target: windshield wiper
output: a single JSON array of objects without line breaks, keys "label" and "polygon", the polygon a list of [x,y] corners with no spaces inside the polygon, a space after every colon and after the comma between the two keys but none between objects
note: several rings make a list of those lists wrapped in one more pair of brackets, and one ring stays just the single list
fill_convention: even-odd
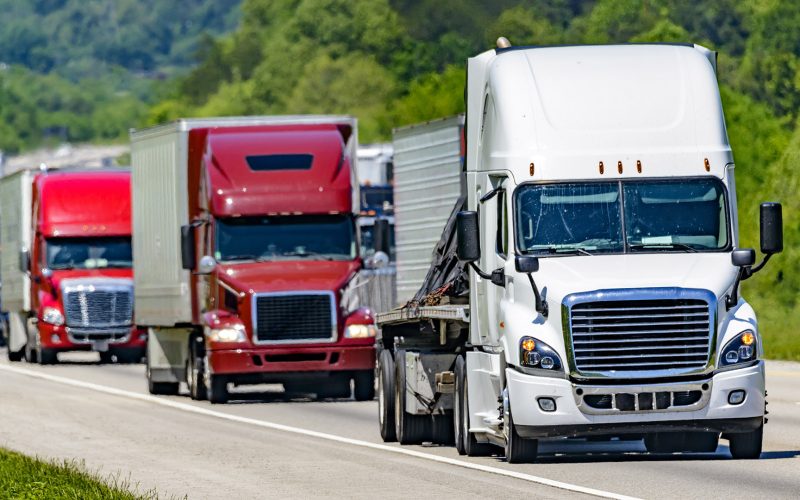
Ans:
[{"label": "windshield wiper", "polygon": [[629,248],[633,250],[650,249],[648,248],[657,249],[670,249],[681,250],[692,253],[698,252],[699,251],[695,248],[686,244],[680,243],[658,243],[648,244],[638,243],[636,244],[629,244]]},{"label": "windshield wiper", "polygon": [[241,254],[239,255],[231,255],[225,256],[220,260],[225,261],[248,260],[255,260],[257,256],[250,254]]},{"label": "windshield wiper", "polygon": [[585,255],[590,256],[595,255],[582,247],[560,247],[552,246],[542,249],[551,254],[560,254]]}]

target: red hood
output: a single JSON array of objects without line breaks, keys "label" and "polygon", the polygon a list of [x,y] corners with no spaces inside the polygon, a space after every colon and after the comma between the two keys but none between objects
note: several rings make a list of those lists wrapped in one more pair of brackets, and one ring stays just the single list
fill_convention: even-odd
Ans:
[{"label": "red hood", "polygon": [[54,286],[59,290],[62,281],[66,279],[85,278],[118,278],[133,279],[133,270],[130,268],[106,268],[104,269],[84,269],[62,270],[54,270],[51,279]]},{"label": "red hood", "polygon": [[258,293],[263,292],[307,290],[316,290],[335,291],[341,289],[345,284],[360,267],[360,263],[356,261],[319,261],[306,260],[302,261],[278,261],[219,265],[218,269],[221,280],[226,282],[239,291],[247,293],[251,291]]}]

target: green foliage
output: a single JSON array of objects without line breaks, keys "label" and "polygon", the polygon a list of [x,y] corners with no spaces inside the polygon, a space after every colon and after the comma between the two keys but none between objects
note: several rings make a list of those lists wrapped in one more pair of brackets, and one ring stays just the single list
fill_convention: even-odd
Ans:
[{"label": "green foliage", "polygon": [[143,494],[133,493],[129,481],[111,477],[108,482],[98,480],[90,475],[81,464],[70,462],[59,463],[36,460],[14,452],[0,449],[0,498],[31,500],[44,498],[57,499],[92,499],[131,500],[147,498],[157,498],[156,492],[151,491]]}]

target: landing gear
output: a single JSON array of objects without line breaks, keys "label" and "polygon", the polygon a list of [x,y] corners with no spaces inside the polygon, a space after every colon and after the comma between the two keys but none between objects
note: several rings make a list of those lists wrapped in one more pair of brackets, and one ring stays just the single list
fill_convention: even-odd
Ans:
[{"label": "landing gear", "polygon": [[179,392],[179,382],[158,382],[153,380],[149,361],[150,359],[148,355],[146,366],[146,375],[148,383],[148,390],[150,394],[157,395],[177,395]]},{"label": "landing gear", "polygon": [[469,410],[468,387],[466,368],[466,361],[463,356],[459,356],[456,360],[455,367],[455,387],[454,410],[453,414],[455,443],[459,454],[470,456],[486,456],[492,454],[492,446],[487,443],[478,443],[474,435],[469,432]]}]

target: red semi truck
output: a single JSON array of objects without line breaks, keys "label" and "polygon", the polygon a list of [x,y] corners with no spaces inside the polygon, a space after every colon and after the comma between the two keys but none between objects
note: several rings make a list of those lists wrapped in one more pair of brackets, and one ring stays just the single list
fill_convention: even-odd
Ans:
[{"label": "red semi truck", "polygon": [[3,324],[3,332],[8,344],[8,356],[11,361],[25,360],[44,364],[56,363],[58,352],[84,350],[99,351],[103,362],[111,361],[113,355],[121,362],[138,362],[145,353],[146,331],[133,327],[133,286],[131,244],[130,171],[121,169],[95,169],[91,170],[60,170],[20,171],[0,179],[0,245],[0,272],[2,279],[2,305],[9,318]]},{"label": "red semi truck", "polygon": [[357,400],[374,398],[375,332],[371,311],[357,306],[355,284],[363,263],[359,254],[355,174],[356,120],[346,117],[304,116],[190,119],[132,132],[134,259],[136,274],[136,323],[149,329],[147,376],[151,394],[177,394],[181,382],[187,383],[191,397],[224,404],[229,398],[229,384],[282,383],[287,391],[315,393],[318,397],[349,397],[352,390]]}]

